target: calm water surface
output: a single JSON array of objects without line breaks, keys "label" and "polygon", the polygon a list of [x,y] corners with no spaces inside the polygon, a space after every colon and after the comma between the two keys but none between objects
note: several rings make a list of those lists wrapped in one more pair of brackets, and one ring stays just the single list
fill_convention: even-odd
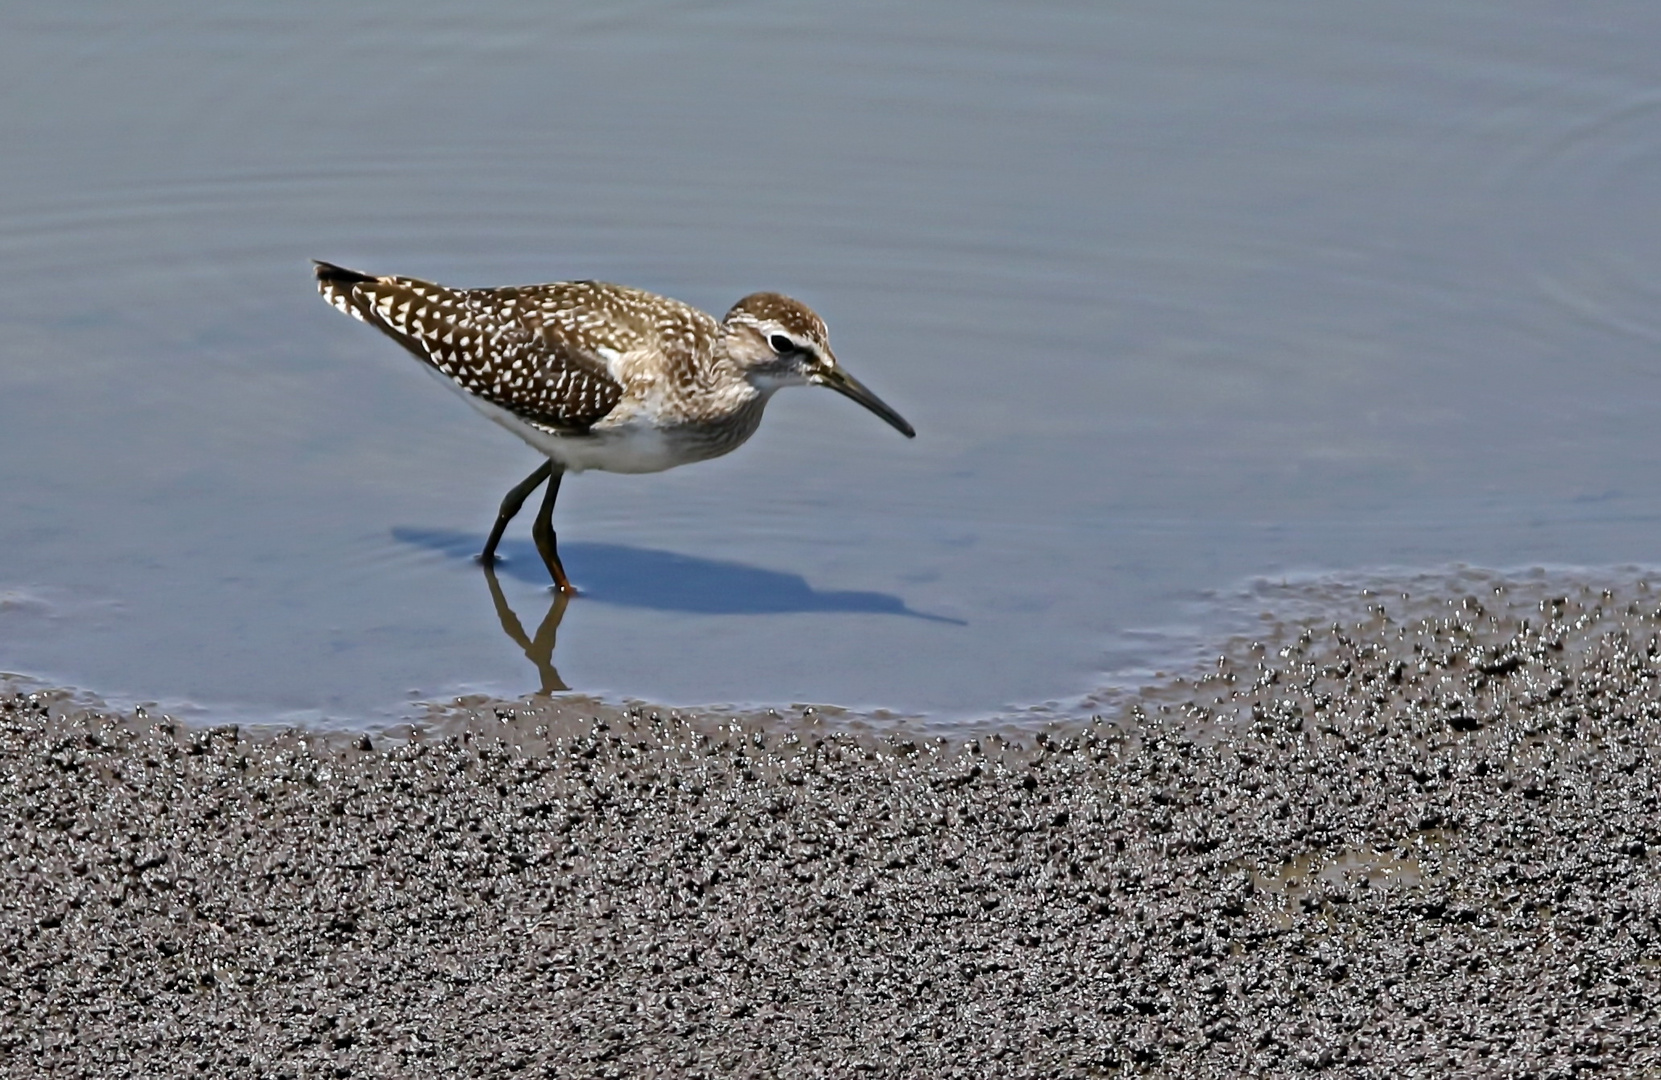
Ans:
[{"label": "calm water surface", "polygon": [[[83,4],[0,14],[0,670],[212,716],[271,715],[345,723],[397,716],[415,699],[557,688],[678,703],[816,702],[952,716],[1070,701],[1205,642],[1242,580],[1304,573],[1661,561],[1661,8],[1650,2],[971,4],[631,3],[586,15],[537,5]],[[308,257],[478,286],[593,276],[662,291],[718,312],[752,289],[790,291],[825,314],[842,361],[919,428],[911,443],[837,395],[804,389],[775,398],[759,436],[729,458],[653,477],[583,475],[566,482],[558,517],[569,569],[589,595],[556,609],[521,520],[495,582],[471,562],[503,492],[537,463],[533,453],[443,390],[392,344],[325,307],[309,284]]]}]

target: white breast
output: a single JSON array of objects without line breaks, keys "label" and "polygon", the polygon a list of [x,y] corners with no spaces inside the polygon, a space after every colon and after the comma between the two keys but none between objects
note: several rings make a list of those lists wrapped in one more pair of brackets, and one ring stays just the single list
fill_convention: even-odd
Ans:
[{"label": "white breast", "polygon": [[677,452],[675,440],[640,414],[619,423],[597,426],[589,434],[568,436],[553,434],[528,424],[507,410],[471,395],[466,395],[467,400],[482,413],[519,437],[569,472],[579,472],[590,469],[621,473],[646,473],[662,471],[698,459]]}]

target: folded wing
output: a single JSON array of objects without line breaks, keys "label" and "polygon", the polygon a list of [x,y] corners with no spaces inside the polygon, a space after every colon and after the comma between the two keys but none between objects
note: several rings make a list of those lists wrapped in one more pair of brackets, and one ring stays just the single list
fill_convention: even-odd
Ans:
[{"label": "folded wing", "polygon": [[318,261],[316,271],[320,294],[338,309],[380,329],[417,357],[471,393],[553,433],[581,433],[612,411],[624,392],[604,359],[543,321],[542,312],[553,297],[540,295],[561,285],[498,289],[455,289],[411,278],[370,276]]}]

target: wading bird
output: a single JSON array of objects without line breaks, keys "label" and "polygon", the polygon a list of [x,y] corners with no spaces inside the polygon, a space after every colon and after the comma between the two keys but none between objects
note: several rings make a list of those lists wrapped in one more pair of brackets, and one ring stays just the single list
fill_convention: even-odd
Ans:
[{"label": "wading bird", "polygon": [[486,416],[519,436],[548,459],[505,496],[480,559],[489,566],[506,526],[537,486],[548,483],[532,532],[538,550],[561,593],[575,594],[559,558],[551,517],[563,474],[591,469],[625,473],[655,472],[729,453],[755,433],[770,395],[788,385],[826,386],[861,404],[909,438],[916,434],[910,424],[841,367],[830,349],[824,321],[804,304],[775,292],[745,296],[720,320],[679,301],[620,285],[585,280],[503,288],[456,289],[412,278],[368,275],[317,260],[318,290],[333,306],[387,334],[437,373]]}]

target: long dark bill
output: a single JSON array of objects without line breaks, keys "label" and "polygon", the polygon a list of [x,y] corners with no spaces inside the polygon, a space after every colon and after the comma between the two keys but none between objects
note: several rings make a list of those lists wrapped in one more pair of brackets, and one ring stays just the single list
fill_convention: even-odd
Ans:
[{"label": "long dark bill", "polygon": [[834,390],[870,410],[908,438],[915,437],[915,430],[908,422],[856,379],[838,367],[821,372],[816,379],[819,384]]}]

